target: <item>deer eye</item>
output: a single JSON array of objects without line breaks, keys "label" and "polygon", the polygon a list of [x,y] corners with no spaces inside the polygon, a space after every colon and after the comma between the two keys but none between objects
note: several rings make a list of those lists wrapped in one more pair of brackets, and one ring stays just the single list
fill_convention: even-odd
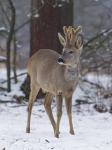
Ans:
[{"label": "deer eye", "polygon": [[68,52],[71,54],[73,54],[73,51]]}]

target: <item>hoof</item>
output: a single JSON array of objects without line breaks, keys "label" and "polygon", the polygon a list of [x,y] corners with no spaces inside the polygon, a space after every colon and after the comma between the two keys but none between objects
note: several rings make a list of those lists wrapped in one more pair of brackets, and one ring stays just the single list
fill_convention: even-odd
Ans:
[{"label": "hoof", "polygon": [[71,135],[75,135],[74,130],[71,130],[70,133]]},{"label": "hoof", "polygon": [[28,127],[26,130],[26,133],[30,133],[30,129]]},{"label": "hoof", "polygon": [[57,133],[55,133],[55,137],[58,138],[59,138],[59,134]]}]

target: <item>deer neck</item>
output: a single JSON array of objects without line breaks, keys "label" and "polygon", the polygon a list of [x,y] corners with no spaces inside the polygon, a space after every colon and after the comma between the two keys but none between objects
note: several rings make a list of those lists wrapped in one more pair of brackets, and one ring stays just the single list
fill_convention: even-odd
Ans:
[{"label": "deer neck", "polygon": [[77,65],[73,67],[69,66],[65,66],[65,70],[64,74],[66,82],[67,81],[73,81],[77,79],[79,75],[79,64],[77,64]]}]

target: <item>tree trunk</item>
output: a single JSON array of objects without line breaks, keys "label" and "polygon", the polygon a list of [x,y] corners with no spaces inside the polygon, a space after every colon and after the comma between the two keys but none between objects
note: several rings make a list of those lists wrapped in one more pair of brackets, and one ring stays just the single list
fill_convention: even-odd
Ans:
[{"label": "tree trunk", "polygon": [[[72,25],[73,23],[73,1],[69,2],[71,3],[64,2],[60,2],[62,3],[62,7],[57,7],[59,6],[54,4],[56,4],[56,0],[44,0],[44,4],[42,4],[40,0],[32,0],[31,3],[31,18],[30,33],[31,37],[30,42],[30,56],[31,56],[40,49],[51,49],[56,51],[61,54],[62,48],[58,40],[58,32],[61,32],[64,25]],[[28,89],[30,89],[29,86],[29,77],[26,78],[25,83],[28,85],[23,87],[27,87],[25,92],[28,97],[29,92]],[[39,92],[39,97],[43,95],[42,92]],[[37,11],[38,13],[38,18],[37,15]]]},{"label": "tree trunk", "polygon": [[16,84],[18,80],[17,79],[17,74],[16,69],[17,71],[16,66],[16,61],[17,51],[16,38],[16,33],[14,33],[13,38],[13,63],[12,70],[13,68],[14,80]]},{"label": "tree trunk", "polygon": [[11,70],[10,65],[10,56],[11,46],[11,42],[13,37],[15,22],[15,8],[12,1],[10,0],[8,0],[10,6],[11,12],[11,17],[10,26],[7,42],[7,64],[6,62],[7,68],[7,80],[8,78],[7,85],[7,91],[10,92],[11,91],[11,87],[10,74]]}]

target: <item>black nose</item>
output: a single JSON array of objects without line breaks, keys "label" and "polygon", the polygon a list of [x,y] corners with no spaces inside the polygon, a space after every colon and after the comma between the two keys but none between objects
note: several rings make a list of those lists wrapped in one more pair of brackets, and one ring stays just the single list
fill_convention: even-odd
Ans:
[{"label": "black nose", "polygon": [[64,62],[64,60],[60,57],[58,60],[59,65],[60,64],[63,64]]}]

